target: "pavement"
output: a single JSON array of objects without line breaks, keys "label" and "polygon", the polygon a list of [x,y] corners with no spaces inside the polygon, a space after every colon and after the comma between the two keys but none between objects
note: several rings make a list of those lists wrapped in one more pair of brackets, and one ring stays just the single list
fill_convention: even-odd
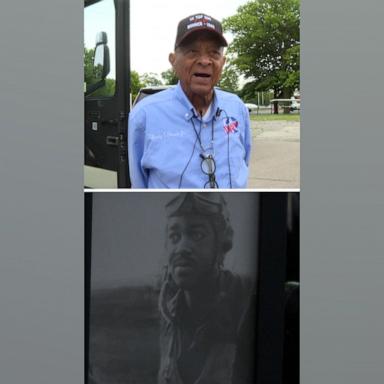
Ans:
[{"label": "pavement", "polygon": [[252,151],[250,165],[250,175],[248,184],[248,188],[300,189],[300,122],[288,121],[251,121],[252,135]]}]

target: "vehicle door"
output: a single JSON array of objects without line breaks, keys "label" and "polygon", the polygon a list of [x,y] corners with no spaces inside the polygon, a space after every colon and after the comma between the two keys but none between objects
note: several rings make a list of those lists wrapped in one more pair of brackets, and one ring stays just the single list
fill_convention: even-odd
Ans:
[{"label": "vehicle door", "polygon": [[129,0],[85,0],[84,5],[84,126],[84,184],[86,188],[124,188],[130,186],[128,171],[127,148],[127,123],[130,104],[130,56],[129,33]]}]

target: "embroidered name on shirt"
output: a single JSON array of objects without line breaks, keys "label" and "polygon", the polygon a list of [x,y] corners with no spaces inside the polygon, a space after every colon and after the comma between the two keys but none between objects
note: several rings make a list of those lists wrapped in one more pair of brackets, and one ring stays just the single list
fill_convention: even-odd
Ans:
[{"label": "embroidered name on shirt", "polygon": [[163,140],[174,137],[183,137],[185,136],[185,132],[181,131],[175,132],[169,132],[165,131],[158,134],[148,134],[148,138],[151,140]]},{"label": "embroidered name on shirt", "polygon": [[238,127],[239,123],[236,119],[232,117],[229,117],[224,120],[224,129],[227,134],[231,133],[238,132]]}]

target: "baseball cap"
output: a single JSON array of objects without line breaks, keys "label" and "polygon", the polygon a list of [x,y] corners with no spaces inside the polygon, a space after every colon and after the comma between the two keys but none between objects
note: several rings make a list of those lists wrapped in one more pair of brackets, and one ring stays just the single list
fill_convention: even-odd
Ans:
[{"label": "baseball cap", "polygon": [[185,38],[189,36],[193,33],[197,31],[208,31],[213,33],[218,39],[223,46],[228,46],[227,42],[223,35],[222,26],[220,22],[212,17],[201,13],[189,16],[183,19],[179,22],[177,30],[177,34],[175,44],[175,49],[179,46]]},{"label": "baseball cap", "polygon": [[187,216],[197,214],[207,219],[211,219],[214,226],[218,234],[219,234],[218,239],[221,244],[221,249],[223,253],[228,252],[232,247],[233,230],[230,221],[230,217],[226,201],[220,193],[214,192],[182,192],[168,202],[165,207],[167,218],[170,218],[180,216]]}]

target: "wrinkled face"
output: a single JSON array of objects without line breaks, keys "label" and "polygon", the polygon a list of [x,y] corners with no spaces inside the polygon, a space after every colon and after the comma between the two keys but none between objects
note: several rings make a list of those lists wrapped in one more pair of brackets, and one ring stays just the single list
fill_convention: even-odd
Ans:
[{"label": "wrinkled face", "polygon": [[182,216],[172,217],[168,220],[167,233],[166,248],[168,259],[169,270],[176,284],[180,287],[186,289],[193,289],[197,285],[202,283],[205,278],[209,277],[213,270],[217,257],[217,241],[215,232],[213,226],[210,221],[198,215]]},{"label": "wrinkled face", "polygon": [[169,59],[177,76],[180,80],[182,87],[189,98],[193,95],[205,96],[210,94],[220,78],[225,61],[223,54],[223,48],[220,47],[220,43],[210,34],[200,34],[196,37],[188,39],[183,45],[177,48],[175,52],[170,54]]}]

